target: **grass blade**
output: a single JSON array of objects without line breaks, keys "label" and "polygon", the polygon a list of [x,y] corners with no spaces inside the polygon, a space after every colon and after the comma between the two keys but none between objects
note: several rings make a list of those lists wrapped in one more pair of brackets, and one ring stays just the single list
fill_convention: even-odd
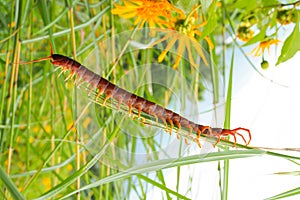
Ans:
[{"label": "grass blade", "polygon": [[[225,107],[226,105],[225,112],[225,117],[224,128],[226,129],[230,129],[230,119],[231,105],[232,87],[233,68],[234,62],[234,48],[232,51],[232,56],[230,70],[229,78],[228,83],[228,88],[226,102]],[[229,172],[229,160],[224,160],[224,161],[223,182],[221,194],[221,199],[226,200],[224,199],[228,199],[228,190]]]},{"label": "grass blade", "polygon": [[280,199],[293,196],[298,195],[300,194],[300,187],[296,188],[295,188],[291,190],[281,193],[272,197],[265,199],[267,200],[271,200]]},{"label": "grass blade", "polygon": [[2,181],[6,187],[7,188],[14,199],[18,199],[19,200],[24,199],[24,198],[17,188],[15,184],[13,182],[7,175],[2,168],[1,166],[0,168],[0,177]]}]

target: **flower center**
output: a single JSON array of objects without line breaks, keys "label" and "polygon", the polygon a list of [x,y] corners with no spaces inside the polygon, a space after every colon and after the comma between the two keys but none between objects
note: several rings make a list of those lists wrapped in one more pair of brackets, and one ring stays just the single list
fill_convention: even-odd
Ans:
[{"label": "flower center", "polygon": [[193,24],[194,26],[195,18],[193,17],[189,17],[191,18],[184,19],[180,19],[175,22],[175,30],[183,34],[185,34],[191,37],[195,36],[194,35]]}]

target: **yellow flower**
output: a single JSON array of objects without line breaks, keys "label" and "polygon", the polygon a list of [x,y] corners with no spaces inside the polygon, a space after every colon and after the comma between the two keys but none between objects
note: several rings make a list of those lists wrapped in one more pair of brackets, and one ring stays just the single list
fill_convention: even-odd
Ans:
[{"label": "yellow flower", "polygon": [[47,188],[45,189],[48,190],[51,188],[51,179],[48,177],[46,177],[42,179],[42,181],[43,185]]},{"label": "yellow flower", "polygon": [[45,128],[46,133],[50,133],[51,131],[51,126],[50,125],[46,125]]},{"label": "yellow flower", "polygon": [[254,56],[261,56],[264,52],[266,48],[268,49],[268,53],[270,53],[270,46],[274,44],[277,45],[280,41],[277,39],[268,39],[264,41],[259,42],[261,43],[251,51],[250,54],[254,54]]},{"label": "yellow flower", "polygon": [[[174,19],[175,20],[171,26],[171,30],[161,30],[162,32],[166,32],[166,35],[162,38],[154,42],[151,46],[153,46],[169,39],[169,41],[167,45],[163,51],[158,58],[158,62],[161,62],[165,57],[167,53],[176,42],[178,42],[177,53],[176,59],[173,68],[177,68],[180,62],[183,53],[186,48],[187,50],[188,58],[192,66],[197,66],[194,61],[191,49],[191,45],[196,51],[200,56],[205,64],[208,65],[208,62],[201,47],[198,42],[195,38],[196,35],[201,36],[202,33],[197,29],[201,27],[205,26],[207,22],[204,22],[200,24],[194,24],[197,20],[197,14],[194,10],[198,8],[197,6],[187,17]],[[209,37],[204,37],[208,44],[210,49],[214,48],[213,44]]]},{"label": "yellow flower", "polygon": [[8,24],[9,29],[10,27],[13,28],[15,27],[15,22],[14,21]]},{"label": "yellow flower", "polygon": [[111,10],[112,13],[118,15],[123,18],[132,18],[137,17],[134,22],[134,25],[140,23],[140,27],[142,27],[146,21],[147,22],[149,23],[149,27],[152,28],[156,26],[157,25],[162,28],[162,27],[166,27],[168,24],[167,20],[168,21],[171,17],[171,11],[173,11],[177,12],[181,15],[184,15],[182,11],[174,6],[166,0],[123,0],[124,4],[123,6],[116,4],[114,4],[115,8]]},{"label": "yellow flower", "polygon": [[249,24],[243,24],[239,26],[237,30],[236,37],[245,42],[247,42],[251,39],[252,39],[254,35],[254,31],[250,29],[250,28]]},{"label": "yellow flower", "polygon": [[73,170],[73,166],[70,164],[67,165],[67,170],[70,171],[72,171]]}]

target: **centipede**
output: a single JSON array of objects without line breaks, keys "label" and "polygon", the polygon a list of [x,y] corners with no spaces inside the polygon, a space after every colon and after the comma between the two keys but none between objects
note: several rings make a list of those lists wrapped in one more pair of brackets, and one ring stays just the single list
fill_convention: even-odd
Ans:
[{"label": "centipede", "polygon": [[[95,94],[96,101],[101,95],[105,95],[102,105],[105,105],[106,101],[112,98],[118,102],[118,109],[122,103],[123,104],[128,107],[129,116],[134,108],[136,110],[138,118],[141,118],[141,113],[145,113],[155,118],[156,121],[161,120],[165,126],[165,130],[171,134],[175,126],[177,128],[177,132],[184,128],[189,131],[190,134],[195,133],[196,135],[193,139],[201,149],[200,137],[203,136],[216,138],[216,142],[214,144],[214,148],[222,139],[227,140],[227,136],[232,136],[234,140],[233,144],[236,145],[237,141],[237,136],[242,139],[246,146],[248,146],[251,140],[251,133],[249,129],[240,127],[233,129],[214,128],[210,126],[198,124],[185,118],[177,113],[174,112],[144,98],[136,95],[114,84],[108,80],[95,73],[77,61],[61,54],[54,54],[52,47],[50,44],[50,56],[27,62],[20,62],[20,64],[26,64],[48,60],[55,66],[61,69],[59,75],[68,71],[70,72],[65,80],[68,80],[75,77],[75,83],[78,79],[82,83],[87,83],[91,90],[96,90],[96,96]],[[248,142],[244,136],[240,131],[248,134]]]}]

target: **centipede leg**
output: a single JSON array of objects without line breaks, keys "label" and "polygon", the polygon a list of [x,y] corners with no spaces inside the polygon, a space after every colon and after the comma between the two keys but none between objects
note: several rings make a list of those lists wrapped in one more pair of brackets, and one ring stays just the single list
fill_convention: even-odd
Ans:
[{"label": "centipede leg", "polygon": [[195,138],[194,141],[196,144],[197,142],[198,147],[201,148],[201,144],[199,138]]},{"label": "centipede leg", "polygon": [[[240,128],[236,128],[231,131],[233,131],[242,138],[246,145],[250,145],[249,144],[251,140],[252,139],[251,134],[249,129],[238,127]],[[247,143],[243,135],[237,132],[238,130],[242,130],[247,132],[249,137],[249,141]]]},{"label": "centipede leg", "polygon": [[[171,123],[170,124],[170,129],[165,131],[169,132],[170,135],[172,135],[172,133],[174,126],[173,121],[171,119],[167,119],[167,122]],[[166,130],[168,127],[167,125]]]},{"label": "centipede leg", "polygon": [[136,110],[138,110],[138,118],[142,117],[141,116],[141,113],[142,109],[140,107]]},{"label": "centipede leg", "polygon": [[218,137],[217,140],[213,146],[215,148],[218,143],[220,142],[221,138],[221,136],[219,135],[216,136]]},{"label": "centipede leg", "polygon": [[73,78],[75,75],[75,74],[72,70],[71,73],[66,77],[65,81],[69,81],[68,80]]},{"label": "centipede leg", "polygon": [[202,133],[200,129],[198,127],[197,132],[197,138],[196,136],[195,141],[199,147],[200,149],[201,147],[200,139],[201,133]]},{"label": "centipede leg", "polygon": [[[142,110],[139,106],[138,108],[136,108],[138,112],[138,120],[140,118]],[[131,117],[130,115],[131,119],[134,119],[134,115],[131,115],[131,110],[130,113]]]},{"label": "centipede leg", "polygon": [[[234,147],[236,144],[236,135],[240,136],[246,145],[248,145],[250,143],[251,139],[251,134],[249,129],[242,128],[238,127],[240,128],[232,129],[233,130],[223,129],[222,132],[219,134],[225,136],[232,135],[234,138]],[[236,131],[240,131],[238,130],[243,130],[247,132],[249,136],[249,141],[247,142],[245,138],[242,134],[241,134]]]},{"label": "centipede leg", "polygon": [[106,94],[106,98],[105,96],[103,103],[102,104],[102,106],[105,106],[106,101],[110,98],[112,94],[110,93]]},{"label": "centipede leg", "polygon": [[[165,130],[167,130],[168,126],[168,125],[165,119],[164,118],[160,118],[165,126]],[[158,118],[157,121],[156,123],[158,123]]]},{"label": "centipede leg", "polygon": [[58,75],[58,78],[60,76],[68,70],[65,69],[63,67],[61,71]]},{"label": "centipede leg", "polygon": [[154,118],[155,116],[155,120],[158,125],[158,116],[155,115]]},{"label": "centipede leg", "polygon": [[97,103],[99,98],[103,93],[104,91],[103,90],[99,90],[95,98],[95,100]]},{"label": "centipede leg", "polygon": [[142,121],[143,124],[145,122],[145,118],[141,117],[141,114],[142,110],[139,106],[138,111],[138,119],[141,119]]},{"label": "centipede leg", "polygon": [[176,121],[173,123],[177,126],[178,130],[177,128],[176,133],[178,140],[180,138],[179,134],[180,128],[181,130],[181,126],[179,122],[177,121]]},{"label": "centipede leg", "polygon": [[[93,89],[92,85],[88,85],[89,89],[88,96],[91,96],[91,94],[94,88]],[[79,87],[78,85],[77,87]]]},{"label": "centipede leg", "polygon": [[128,115],[131,116],[132,110],[132,105],[129,104],[128,107]]}]

